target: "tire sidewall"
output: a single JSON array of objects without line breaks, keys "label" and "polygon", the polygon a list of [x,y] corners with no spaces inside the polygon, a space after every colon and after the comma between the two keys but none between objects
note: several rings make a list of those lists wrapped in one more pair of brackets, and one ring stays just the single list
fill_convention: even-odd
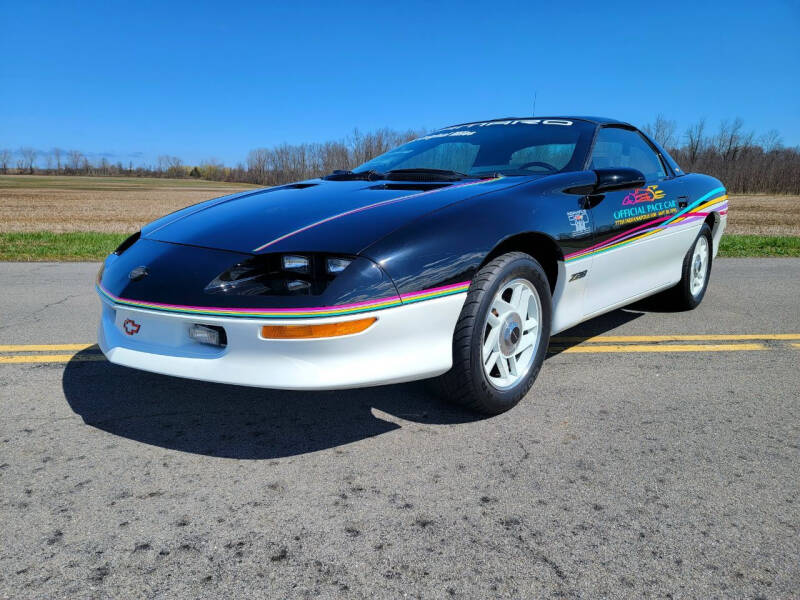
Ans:
[{"label": "tire sidewall", "polygon": [[[552,302],[549,282],[542,268],[537,261],[529,257],[520,257],[514,259],[502,268],[489,287],[483,290],[471,338],[471,363],[474,367],[471,374],[475,390],[495,404],[513,406],[529,390],[541,367],[548,348],[552,318]],[[513,387],[506,389],[495,388],[489,381],[483,367],[482,353],[485,319],[498,290],[512,280],[521,278],[531,283],[538,293],[542,315],[540,325],[540,341],[535,356],[528,373]]]},{"label": "tire sidewall", "polygon": [[[686,256],[684,268],[684,279],[683,284],[685,297],[688,303],[691,307],[697,307],[702,301],[709,286],[713,257],[713,242],[711,230],[707,223],[704,223],[695,241]],[[692,261],[696,247],[702,237],[705,237],[708,245],[708,258],[704,283],[703,287],[697,295],[693,295],[691,291],[691,269]]]}]

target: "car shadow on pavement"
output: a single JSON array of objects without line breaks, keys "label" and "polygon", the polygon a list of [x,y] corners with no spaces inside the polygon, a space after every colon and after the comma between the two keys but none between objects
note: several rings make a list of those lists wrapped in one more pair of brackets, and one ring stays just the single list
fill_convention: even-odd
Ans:
[{"label": "car shadow on pavement", "polygon": [[[86,424],[115,435],[164,448],[212,456],[242,459],[266,459],[292,456],[335,447],[386,433],[400,428],[393,418],[427,424],[456,424],[478,421],[486,417],[443,402],[431,392],[426,381],[370,388],[319,392],[293,392],[210,383],[155,374],[119,366],[103,360],[97,347],[77,353],[65,368],[62,384],[66,399],[73,411],[82,417]],[[641,312],[617,310],[559,334],[576,340],[601,334],[641,316]],[[560,351],[578,342],[559,343]]]},{"label": "car shadow on pavement", "polygon": [[401,427],[391,417],[427,424],[450,424],[477,421],[485,417],[445,403],[432,394],[424,382],[361,389],[318,392],[300,392],[272,390],[203,382],[155,374],[114,365],[102,359],[94,347],[79,353],[66,365],[62,382],[65,397],[73,411],[82,417],[86,424],[119,436],[165,448],[212,456],[242,459],[265,459],[292,456],[339,446],[392,431]]},{"label": "car shadow on pavement", "polygon": [[646,304],[641,302],[597,317],[557,334],[551,342],[548,356],[554,356],[573,346],[577,345],[587,339],[605,334],[614,329],[637,319],[652,311],[655,304]]}]

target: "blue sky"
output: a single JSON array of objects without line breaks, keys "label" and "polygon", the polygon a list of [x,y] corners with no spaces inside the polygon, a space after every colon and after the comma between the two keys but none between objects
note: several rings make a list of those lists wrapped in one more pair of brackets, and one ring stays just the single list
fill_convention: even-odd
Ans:
[{"label": "blue sky", "polygon": [[276,144],[344,138],[355,128],[434,128],[463,121],[531,114],[534,91],[538,94],[536,114],[599,114],[642,125],[662,113],[683,127],[703,116],[714,128],[722,118],[743,117],[746,127],[761,133],[776,128],[787,145],[800,145],[800,5],[796,0],[650,3],[638,1],[553,3],[523,2],[289,2],[49,2],[0,0],[0,147],[76,148],[95,156],[106,154],[113,160],[151,161],[160,154],[179,155],[191,164],[213,157],[232,164],[243,160],[249,149]]}]

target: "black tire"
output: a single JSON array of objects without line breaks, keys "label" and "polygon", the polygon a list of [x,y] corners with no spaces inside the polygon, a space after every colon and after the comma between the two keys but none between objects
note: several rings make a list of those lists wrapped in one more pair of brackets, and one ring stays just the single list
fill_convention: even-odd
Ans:
[{"label": "black tire", "polygon": [[[474,277],[455,329],[453,341],[453,368],[433,382],[436,390],[448,400],[484,414],[495,415],[507,411],[516,405],[530,389],[539,372],[548,348],[552,318],[552,301],[549,281],[541,265],[529,255],[519,252],[512,252],[497,257],[482,268]],[[538,294],[541,308],[540,335],[537,349],[527,374],[508,389],[499,389],[489,382],[481,360],[486,316],[499,289],[514,279],[525,279],[533,286]]]},{"label": "black tire", "polygon": [[[681,280],[672,288],[663,293],[662,297],[668,309],[678,311],[685,311],[695,309],[702,301],[709,285],[712,263],[713,248],[712,231],[708,224],[704,223],[695,241],[684,257]],[[693,256],[696,248],[701,238],[705,238],[709,249],[704,283],[701,289],[693,294],[691,290],[693,271]]]}]

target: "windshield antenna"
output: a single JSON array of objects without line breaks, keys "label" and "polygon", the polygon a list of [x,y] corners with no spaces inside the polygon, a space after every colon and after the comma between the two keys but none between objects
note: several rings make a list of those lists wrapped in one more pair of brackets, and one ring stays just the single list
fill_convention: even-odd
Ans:
[{"label": "windshield antenna", "polygon": [[537,91],[534,92],[533,107],[533,112],[531,116],[535,116],[536,102],[537,95]]}]

